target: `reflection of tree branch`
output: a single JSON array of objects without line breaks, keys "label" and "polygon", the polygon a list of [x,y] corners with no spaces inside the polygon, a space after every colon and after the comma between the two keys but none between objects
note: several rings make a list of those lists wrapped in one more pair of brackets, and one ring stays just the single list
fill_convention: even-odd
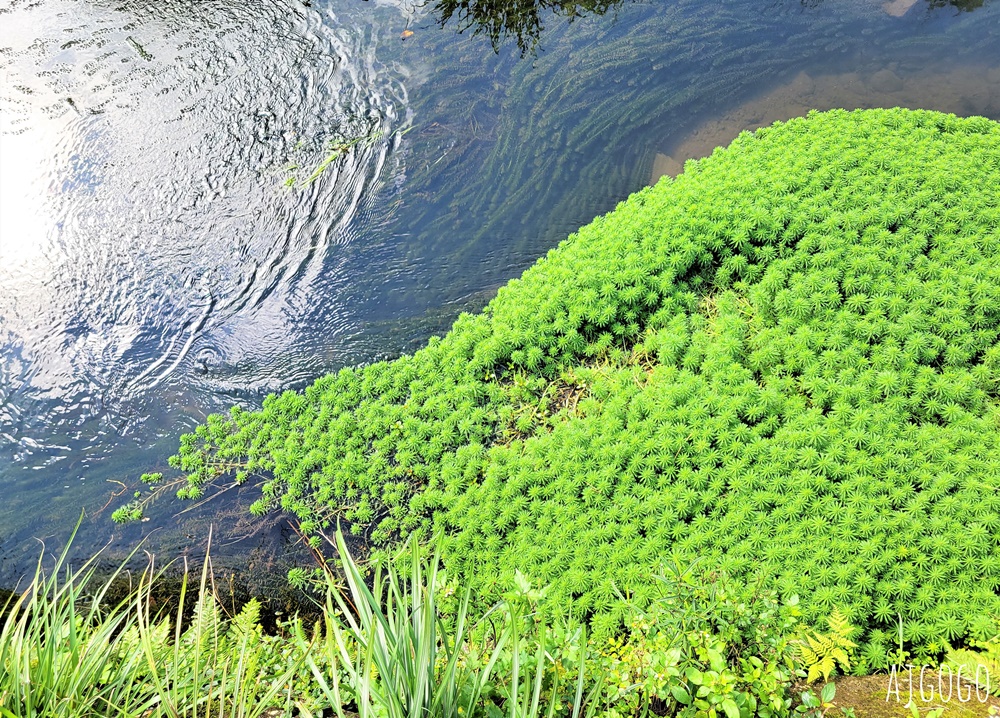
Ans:
[{"label": "reflection of tree branch", "polygon": [[434,9],[442,26],[453,19],[457,22],[459,32],[471,29],[473,35],[487,35],[496,51],[503,42],[510,38],[514,38],[522,55],[536,50],[540,34],[544,30],[543,13],[550,13],[570,20],[592,14],[603,14],[609,10],[622,4],[623,0],[437,0]]},{"label": "reflection of tree branch", "polygon": [[985,0],[927,0],[931,8],[941,8],[949,6],[955,7],[960,11],[970,12],[984,5]]}]

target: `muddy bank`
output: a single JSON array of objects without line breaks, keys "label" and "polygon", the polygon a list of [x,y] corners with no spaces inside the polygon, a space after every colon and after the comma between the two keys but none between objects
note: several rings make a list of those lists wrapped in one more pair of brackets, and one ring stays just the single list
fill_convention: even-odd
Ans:
[{"label": "muddy bank", "polygon": [[777,121],[805,115],[811,110],[850,109],[899,106],[914,109],[928,109],[954,113],[961,116],[978,115],[1000,120],[1000,67],[961,67],[947,72],[910,74],[895,63],[866,75],[858,72],[812,76],[802,71],[790,82],[767,92],[717,117],[705,121],[689,134],[672,144],[666,144],[655,156],[651,170],[650,185],[666,174],[675,178],[683,169],[684,161],[708,156],[716,147],[728,145],[741,131],[757,129]]},{"label": "muddy bank", "polygon": [[[837,690],[833,703],[836,707],[827,714],[833,716],[849,715],[843,710],[851,707],[858,718],[911,718],[913,714],[908,704],[911,698],[922,716],[937,708],[944,708],[943,718],[984,718],[997,715],[1000,710],[1000,699],[981,692],[978,698],[974,687],[964,683],[959,696],[957,684],[952,687],[956,690],[949,690],[949,676],[947,672],[943,673],[942,690],[945,699],[937,694],[938,674],[933,671],[924,671],[924,697],[928,700],[922,700],[919,693],[919,667],[914,672],[911,697],[909,682],[905,672],[898,675],[894,683],[886,673],[861,677],[848,676],[835,679]],[[813,691],[818,692],[818,684]]]}]

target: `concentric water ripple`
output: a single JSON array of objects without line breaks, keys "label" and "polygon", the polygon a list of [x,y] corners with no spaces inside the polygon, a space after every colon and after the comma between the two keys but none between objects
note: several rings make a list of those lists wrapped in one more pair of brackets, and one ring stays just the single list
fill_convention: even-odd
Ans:
[{"label": "concentric water ripple", "polygon": [[[103,5],[55,0],[44,4],[16,3],[3,15],[4,203],[0,265],[3,371],[0,389],[9,460],[19,463],[41,452],[66,452],[60,436],[72,425],[113,416],[159,387],[187,380],[179,368],[224,363],[235,348],[266,351],[293,331],[284,320],[298,290],[314,281],[331,246],[351,243],[351,221],[388,172],[396,134],[407,129],[406,92],[398,77],[375,59],[380,38],[376,24],[361,33],[333,13],[284,4],[190,3]],[[292,165],[309,168],[329,155],[331,141],[379,133],[381,138],[359,144],[309,185],[284,186]],[[214,347],[197,361],[191,356],[207,341]]]},{"label": "concentric water ripple", "polygon": [[[402,77],[377,59],[383,22],[396,22],[398,11],[361,9],[368,21],[298,3],[115,3],[51,0],[13,3],[0,14],[0,108],[2,112],[2,210],[0,214],[0,482],[9,501],[0,507],[0,537],[28,526],[66,526],[83,506],[91,513],[130,476],[115,453],[131,454],[177,432],[228,400],[301,381],[323,367],[290,365],[284,352],[317,277],[337,270],[327,257],[358,239],[353,222],[398,170],[396,150],[410,120]],[[327,297],[329,340],[351,327],[335,297]],[[312,180],[306,181],[337,144],[364,137]]]}]

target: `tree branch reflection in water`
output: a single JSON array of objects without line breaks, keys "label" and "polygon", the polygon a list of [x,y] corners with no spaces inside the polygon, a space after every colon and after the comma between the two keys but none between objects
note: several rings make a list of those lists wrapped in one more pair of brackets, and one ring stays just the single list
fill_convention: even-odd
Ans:
[{"label": "tree branch reflection in water", "polygon": [[[625,0],[437,0],[433,8],[440,24],[444,26],[453,20],[457,23],[459,33],[470,29],[473,35],[484,35],[489,38],[496,52],[507,40],[515,40],[522,55],[537,51],[539,38],[545,27],[545,16],[566,17],[569,21],[592,14],[601,15],[611,9],[620,7]],[[952,7],[968,12],[983,6],[987,0],[925,0],[930,8],[941,8]],[[801,4],[811,7],[820,5],[824,0],[800,0]]]},{"label": "tree branch reflection in water", "polygon": [[955,7],[960,11],[970,12],[983,6],[986,0],[928,0],[928,4],[933,8]]},{"label": "tree branch reflection in water", "polygon": [[551,14],[557,17],[566,17],[569,21],[591,14],[602,14],[621,5],[624,0],[437,0],[434,9],[442,26],[453,20],[458,24],[459,33],[471,29],[473,35],[484,35],[489,38],[496,51],[506,40],[515,39],[522,55],[537,49],[539,36],[544,29],[544,16]]}]

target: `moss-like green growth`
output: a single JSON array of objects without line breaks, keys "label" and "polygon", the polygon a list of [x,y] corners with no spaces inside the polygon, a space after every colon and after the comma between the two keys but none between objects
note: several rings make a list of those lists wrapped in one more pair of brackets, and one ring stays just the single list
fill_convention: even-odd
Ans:
[{"label": "moss-like green growth", "polygon": [[619,619],[617,588],[642,601],[654,595],[649,572],[670,552],[711,557],[732,575],[765,572],[782,591],[800,594],[809,620],[828,615],[835,606],[866,632],[860,670],[882,665],[901,618],[906,640],[919,650],[934,651],[945,641],[991,633],[989,614],[1000,610],[1000,428],[995,400],[1000,382],[1000,126],[990,120],[897,109],[819,113],[740,136],[732,145],[641,192],[575,234],[499,294],[481,314],[461,316],[450,333],[409,357],[325,376],[304,392],[271,396],[261,410],[214,418],[184,439],[173,465],[190,475],[190,496],[224,470],[271,475],[256,511],[277,503],[298,515],[308,533],[341,516],[378,544],[418,528],[444,527],[450,537],[445,561],[485,594],[502,587],[517,568],[607,629]]}]

